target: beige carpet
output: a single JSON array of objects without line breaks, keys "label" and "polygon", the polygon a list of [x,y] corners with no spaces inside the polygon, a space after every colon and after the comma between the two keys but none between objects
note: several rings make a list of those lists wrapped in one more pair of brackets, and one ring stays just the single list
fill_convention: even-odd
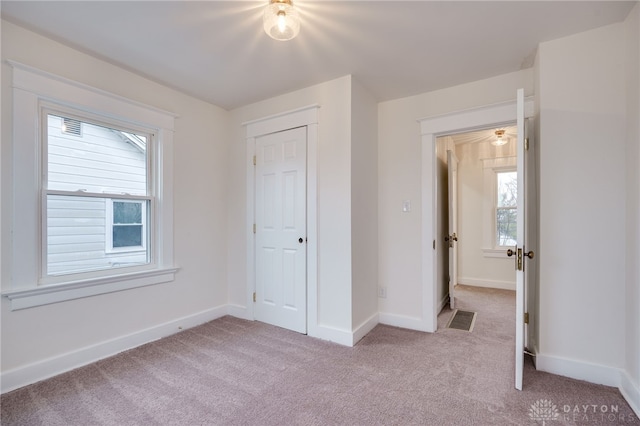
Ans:
[{"label": "beige carpet", "polygon": [[514,292],[460,287],[458,308],[479,312],[473,333],[444,328],[452,312],[447,309],[439,317],[439,332],[430,334],[379,325],[354,348],[348,348],[260,323],[225,317],[45,381],[3,395],[1,399],[1,425],[428,425],[467,425],[548,424],[640,424],[617,390],[535,371],[529,362],[526,367],[523,392],[513,389],[513,336]]}]

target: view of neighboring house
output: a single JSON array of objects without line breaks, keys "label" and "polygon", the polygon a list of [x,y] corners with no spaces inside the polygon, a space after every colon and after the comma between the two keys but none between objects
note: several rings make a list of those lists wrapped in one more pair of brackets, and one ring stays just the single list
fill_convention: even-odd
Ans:
[{"label": "view of neighboring house", "polygon": [[147,196],[147,136],[138,135],[51,113],[48,117],[47,170],[47,258],[46,266],[48,275],[88,271],[147,263],[149,259],[147,248],[149,213],[149,200],[124,197]]}]

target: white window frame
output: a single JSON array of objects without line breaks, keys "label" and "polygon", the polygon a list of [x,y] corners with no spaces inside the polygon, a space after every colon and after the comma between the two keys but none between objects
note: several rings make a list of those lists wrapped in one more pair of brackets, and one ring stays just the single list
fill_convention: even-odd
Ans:
[{"label": "white window frame", "polygon": [[[151,200],[141,199],[107,198],[106,203],[106,214],[105,237],[106,253],[129,253],[146,251],[148,238],[142,238],[142,246],[113,247],[113,230],[114,226],[113,219],[113,202],[124,202],[137,203],[141,205],[142,215],[142,235],[147,236],[147,218],[148,214],[147,209],[147,205]],[[122,226],[121,224],[116,226]]]},{"label": "white window frame", "polygon": [[[173,281],[178,269],[173,264],[173,132],[175,115],[98,89],[9,60],[13,70],[13,245],[11,289],[1,293],[10,300],[12,310],[20,309]],[[43,157],[46,152],[43,148],[43,134],[41,119],[44,109],[53,106],[58,111],[79,111],[82,116],[102,118],[106,122],[124,123],[130,129],[149,129],[154,135],[153,177],[156,188],[156,202],[150,230],[151,262],[144,266],[47,277],[43,272],[43,245],[46,241],[42,234],[43,207],[42,190]]]},{"label": "white window frame", "polygon": [[499,246],[497,243],[497,216],[497,174],[501,172],[509,172],[516,171],[516,157],[502,157],[498,158],[483,159],[484,178],[483,189],[483,245],[482,250],[484,257],[499,258],[508,259],[506,246]]}]

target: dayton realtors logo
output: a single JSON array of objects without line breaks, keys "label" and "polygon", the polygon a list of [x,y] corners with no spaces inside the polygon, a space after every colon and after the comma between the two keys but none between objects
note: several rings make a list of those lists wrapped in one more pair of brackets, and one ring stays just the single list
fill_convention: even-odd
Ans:
[{"label": "dayton realtors logo", "polygon": [[557,406],[551,400],[545,399],[540,399],[531,405],[529,409],[529,417],[535,421],[541,421],[542,425],[546,425],[549,421],[561,420],[565,422],[592,422],[600,424],[607,423],[621,424],[624,423],[633,423],[639,420],[633,413],[629,414],[620,413],[619,405],[578,404]]},{"label": "dayton realtors logo", "polygon": [[553,420],[557,420],[560,416],[558,408],[550,400],[542,399],[532,404],[529,410],[529,417],[536,421],[542,421],[543,426],[545,425],[547,421]]}]

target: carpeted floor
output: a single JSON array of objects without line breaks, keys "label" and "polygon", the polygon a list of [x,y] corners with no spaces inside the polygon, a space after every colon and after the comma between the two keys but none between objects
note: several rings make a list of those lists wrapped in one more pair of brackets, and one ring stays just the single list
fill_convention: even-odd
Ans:
[{"label": "carpeted floor", "polygon": [[457,308],[478,312],[473,332],[445,328],[452,311],[445,309],[439,316],[439,332],[430,334],[379,325],[352,349],[260,323],[225,317],[42,382],[13,391],[1,397],[1,425],[399,425],[464,425],[555,424],[640,424],[618,390],[539,372],[527,361],[523,392],[513,389],[513,338],[514,292],[458,286]]}]

